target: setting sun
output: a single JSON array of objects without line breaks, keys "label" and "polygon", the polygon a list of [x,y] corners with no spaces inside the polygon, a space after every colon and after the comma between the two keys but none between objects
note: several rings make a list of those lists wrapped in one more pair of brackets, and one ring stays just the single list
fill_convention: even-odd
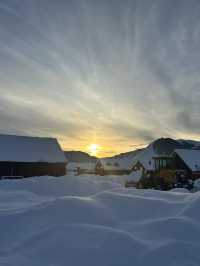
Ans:
[{"label": "setting sun", "polygon": [[100,149],[100,145],[96,144],[90,144],[88,147],[88,151],[91,155],[96,156],[98,153]]}]

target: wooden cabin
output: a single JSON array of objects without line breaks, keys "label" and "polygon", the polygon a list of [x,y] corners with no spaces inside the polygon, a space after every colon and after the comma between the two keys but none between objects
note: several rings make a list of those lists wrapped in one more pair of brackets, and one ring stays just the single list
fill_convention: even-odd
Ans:
[{"label": "wooden cabin", "polygon": [[160,156],[154,157],[155,165],[155,170],[157,171],[161,169],[169,169],[179,171],[186,171],[189,177],[194,177],[199,176],[200,178],[200,150],[184,149],[177,149],[169,156]]},{"label": "wooden cabin", "polygon": [[61,149],[56,139],[52,138],[46,138],[32,137],[9,135],[0,135],[0,177],[3,178],[7,178],[39,176],[49,175],[50,176],[61,176],[66,174],[66,164],[67,162],[64,153]]},{"label": "wooden cabin", "polygon": [[189,177],[193,179],[195,179],[200,178],[200,150],[182,149],[176,149],[173,154],[174,162],[174,163],[173,167],[176,169],[181,169],[187,171]]},{"label": "wooden cabin", "polygon": [[152,176],[155,171],[155,166],[154,159],[151,157],[147,158],[144,158],[146,159],[140,158],[140,159],[136,161],[134,159],[133,167],[132,165],[132,170],[133,172],[137,171],[141,171],[142,173],[142,179],[148,177]]}]

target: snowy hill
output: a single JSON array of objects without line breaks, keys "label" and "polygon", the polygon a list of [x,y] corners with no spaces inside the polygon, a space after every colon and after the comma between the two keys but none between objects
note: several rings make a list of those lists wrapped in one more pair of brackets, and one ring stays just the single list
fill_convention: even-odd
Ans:
[{"label": "snowy hill", "polygon": [[138,266],[191,266],[198,266],[200,261],[200,216],[199,212],[200,200],[200,192],[193,193],[177,192],[165,192],[150,190],[124,189],[120,184],[120,177],[72,176],[66,176],[61,178],[40,177],[14,181],[1,181],[0,192],[0,245],[1,249],[0,256],[0,265],[11,266],[15,265],[26,266],[42,266],[50,265],[63,266],[67,265],[74,266],[129,266],[133,265]]},{"label": "snowy hill", "polygon": [[153,142],[154,150],[159,154],[165,154],[169,155],[170,154],[176,149],[200,149],[200,143],[199,141],[189,140],[176,140],[168,138],[161,138]]},{"label": "snowy hill", "polygon": [[200,150],[200,143],[199,141],[187,140],[176,140],[168,138],[161,138],[156,140],[151,143],[146,147],[145,148],[121,154],[108,158],[103,158],[111,165],[118,163],[121,168],[130,168],[138,161],[139,161],[144,165],[146,169],[152,170],[154,166],[153,157],[161,155],[170,155],[174,150],[179,149],[195,149]]},{"label": "snowy hill", "polygon": [[[122,168],[128,166],[126,165],[132,164],[133,159],[140,158],[144,158],[144,162],[148,163],[151,159],[151,153],[153,157],[154,156],[163,154],[168,155],[172,153],[175,149],[200,149],[200,143],[199,141],[189,140],[176,140],[168,138],[160,138],[149,144],[147,147],[124,153],[110,157],[102,158],[107,160],[112,164],[117,163],[121,164]],[[68,160],[68,162],[85,163],[93,163],[97,161],[97,158],[88,154],[84,152],[78,151],[65,151],[65,155]]]}]

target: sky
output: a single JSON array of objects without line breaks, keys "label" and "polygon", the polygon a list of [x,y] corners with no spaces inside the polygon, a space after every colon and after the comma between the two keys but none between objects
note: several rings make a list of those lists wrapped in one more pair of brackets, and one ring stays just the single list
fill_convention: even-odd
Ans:
[{"label": "sky", "polygon": [[192,139],[200,140],[200,21],[200,0],[57,0],[0,0],[0,133],[10,134],[57,137],[64,150],[76,150],[91,151],[92,147],[98,150],[98,156],[108,156],[141,147],[159,137],[166,137]]}]

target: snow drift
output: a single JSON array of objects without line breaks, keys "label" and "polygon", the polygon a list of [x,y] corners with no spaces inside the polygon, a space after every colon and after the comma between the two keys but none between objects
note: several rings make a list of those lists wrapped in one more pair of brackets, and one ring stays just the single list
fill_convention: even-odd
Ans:
[{"label": "snow drift", "polygon": [[0,182],[0,265],[7,266],[15,265],[26,266],[64,265],[77,266],[81,265],[90,266],[127,266],[131,265],[140,266],[152,265],[175,266],[194,266],[200,264],[200,222],[200,192],[190,193],[183,191],[164,192],[152,190],[125,189],[121,186],[122,180],[116,177],[74,176],[66,176],[61,178],[42,177],[13,181],[7,180]]}]

